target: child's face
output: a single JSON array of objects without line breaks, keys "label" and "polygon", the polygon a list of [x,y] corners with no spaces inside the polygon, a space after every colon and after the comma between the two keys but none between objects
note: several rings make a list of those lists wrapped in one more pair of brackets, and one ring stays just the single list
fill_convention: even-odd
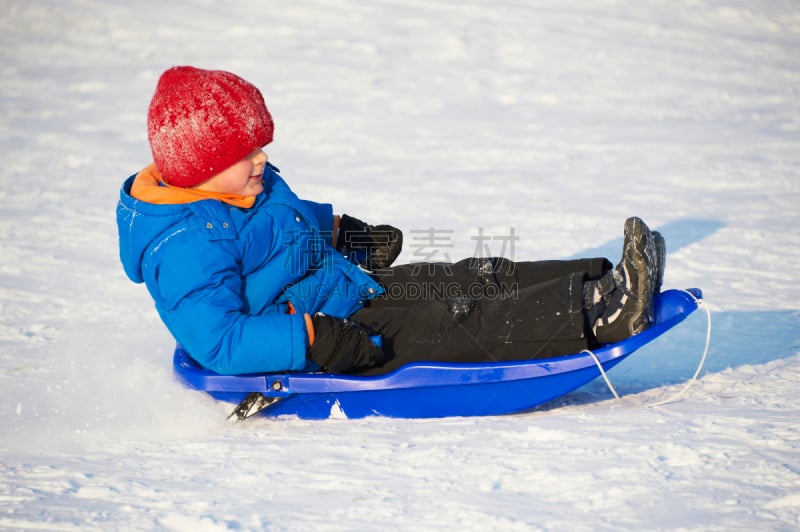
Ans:
[{"label": "child's face", "polygon": [[255,196],[263,191],[263,174],[265,165],[268,159],[267,154],[261,149],[257,149],[238,162],[193,188],[212,192],[234,194],[245,196]]}]

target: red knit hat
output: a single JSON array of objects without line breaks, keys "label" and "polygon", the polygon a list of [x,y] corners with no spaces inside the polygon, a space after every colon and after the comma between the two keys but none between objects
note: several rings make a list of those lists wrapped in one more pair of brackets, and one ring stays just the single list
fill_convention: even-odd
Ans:
[{"label": "red knit hat", "polygon": [[155,164],[167,183],[181,187],[195,186],[233,165],[255,150],[273,141],[274,125],[262,95],[256,87],[230,72],[205,70],[187,66],[178,66],[166,70],[159,79],[148,113],[148,137]]}]

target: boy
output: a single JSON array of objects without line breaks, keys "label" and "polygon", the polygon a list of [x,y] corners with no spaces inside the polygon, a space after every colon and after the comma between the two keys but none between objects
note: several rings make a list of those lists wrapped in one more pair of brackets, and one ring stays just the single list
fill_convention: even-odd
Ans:
[{"label": "boy", "polygon": [[[127,275],[135,282],[144,282],[166,327],[201,365],[224,375],[284,371],[322,371],[367,374],[385,373],[412,361],[478,362],[550,357],[569,354],[601,344],[620,341],[647,328],[653,321],[653,294],[660,289],[664,259],[664,240],[636,217],[626,220],[623,257],[615,268],[604,258],[567,261],[515,262],[500,258],[473,258],[450,264],[390,266],[401,250],[402,232],[390,226],[372,226],[346,215],[336,218],[330,205],[301,200],[292,192],[262,148],[272,141],[274,125],[259,89],[232,73],[176,66],[162,73],[148,111],[148,139],[155,162],[124,182],[117,211],[121,259]],[[380,334],[381,348],[370,339]]]}]

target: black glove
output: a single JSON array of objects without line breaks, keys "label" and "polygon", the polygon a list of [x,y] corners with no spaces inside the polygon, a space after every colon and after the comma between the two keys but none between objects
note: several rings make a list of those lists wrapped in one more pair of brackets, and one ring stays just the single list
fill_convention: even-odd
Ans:
[{"label": "black glove", "polygon": [[383,350],[370,339],[370,331],[358,323],[350,320],[336,318],[322,314],[318,314],[312,317],[312,323],[314,331],[314,343],[308,348],[307,356],[326,371],[337,373],[351,373],[381,365],[385,362],[387,357]]},{"label": "black glove", "polygon": [[339,231],[335,248],[352,261],[369,270],[385,268],[391,265],[401,252],[403,236],[400,230],[390,225],[380,225],[372,226],[343,213],[340,219]]}]

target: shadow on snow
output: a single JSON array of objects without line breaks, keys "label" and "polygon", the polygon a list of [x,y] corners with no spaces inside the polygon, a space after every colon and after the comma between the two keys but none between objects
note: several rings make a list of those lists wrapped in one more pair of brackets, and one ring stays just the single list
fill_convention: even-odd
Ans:
[{"label": "shadow on snow", "polygon": [[[712,327],[710,348],[701,376],[747,365],[759,365],[793,356],[800,351],[800,310],[768,310],[712,312]],[[699,309],[685,322],[662,337],[645,346],[609,373],[609,378],[621,395],[641,392],[658,387],[685,383],[694,374],[705,346],[707,317],[704,309]],[[724,227],[723,223],[714,220],[688,219],[673,222],[657,229],[664,235],[670,253],[700,241]],[[545,410],[569,404],[585,404],[613,397],[601,377],[576,391],[539,408]],[[615,260],[621,253],[622,237],[588,249],[570,258],[593,256],[606,256]]]}]

